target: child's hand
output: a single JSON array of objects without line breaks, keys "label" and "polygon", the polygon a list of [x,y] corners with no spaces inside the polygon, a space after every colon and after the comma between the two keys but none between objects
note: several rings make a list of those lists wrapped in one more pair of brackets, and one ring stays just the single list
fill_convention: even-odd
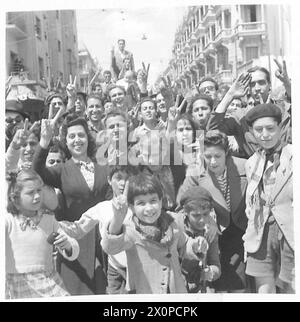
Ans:
[{"label": "child's hand", "polygon": [[129,183],[130,182],[126,181],[123,193],[121,193],[117,184],[113,184],[112,187],[114,196],[112,200],[113,210],[116,215],[123,221],[124,220],[128,210],[128,203],[127,199],[128,193]]},{"label": "child's hand", "polygon": [[61,233],[58,233],[53,244],[53,245],[57,247],[58,249],[67,251],[68,253],[72,252],[72,246],[67,236]]},{"label": "child's hand", "polygon": [[202,271],[201,278],[202,281],[209,281],[209,282],[213,281],[213,279],[214,275],[212,270],[210,266],[205,267]]},{"label": "child's hand", "polygon": [[203,257],[205,256],[207,252],[209,247],[208,243],[204,237],[200,236],[198,236],[194,241],[194,245],[193,243],[192,248],[194,252],[197,256],[202,258]]}]

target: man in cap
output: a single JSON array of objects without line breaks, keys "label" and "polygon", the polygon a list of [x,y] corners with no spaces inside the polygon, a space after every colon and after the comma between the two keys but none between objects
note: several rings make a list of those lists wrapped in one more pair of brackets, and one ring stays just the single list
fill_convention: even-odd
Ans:
[{"label": "man in cap", "polygon": [[24,124],[24,120],[27,118],[29,119],[29,115],[23,111],[22,103],[17,100],[8,100],[4,103],[6,103],[5,110],[5,124],[6,146],[6,151],[14,135],[17,130],[23,128]]},{"label": "man in cap", "polygon": [[[290,99],[290,80],[289,80],[284,61],[284,68],[279,67],[280,71],[276,71],[276,76],[282,81],[286,89],[286,98],[284,102],[275,102],[271,97],[271,84],[269,71],[265,68],[256,66],[249,70],[247,74],[239,76],[232,85],[225,95],[223,99],[212,114],[209,125],[209,129],[215,129],[217,128],[229,136],[234,136],[240,148],[240,152],[239,157],[248,158],[254,153],[257,147],[257,143],[251,132],[244,116],[237,117],[237,115],[225,116],[227,110],[233,100],[245,96],[249,89],[252,99],[254,97],[255,105],[265,103],[275,103],[279,105],[281,109],[282,117],[281,135],[283,141],[291,143],[291,104],[289,103]],[[276,61],[277,65],[281,65]]]},{"label": "man in cap", "polygon": [[248,184],[246,195],[246,214],[248,218],[248,223],[246,231],[243,237],[245,250],[248,256],[247,261],[246,273],[255,279],[257,293],[276,293],[276,286],[280,287],[282,293],[294,293],[295,289],[294,283],[295,275],[294,249],[293,211],[292,174],[293,176],[291,146],[281,139],[281,128],[282,114],[280,108],[272,103],[257,105],[246,114],[246,121],[259,146],[258,150],[247,160],[245,165]]}]

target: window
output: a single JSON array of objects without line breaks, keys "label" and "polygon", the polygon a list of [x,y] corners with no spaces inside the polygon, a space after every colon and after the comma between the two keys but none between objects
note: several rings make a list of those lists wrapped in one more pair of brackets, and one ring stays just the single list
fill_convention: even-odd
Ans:
[{"label": "window", "polygon": [[210,40],[214,40],[216,35],[216,30],[215,25],[212,25],[211,29],[212,39]]},{"label": "window", "polygon": [[80,87],[83,88],[84,88],[85,84],[84,80],[82,77],[80,80]]},{"label": "window", "polygon": [[76,43],[76,36],[74,34],[74,43]]},{"label": "window", "polygon": [[244,6],[245,10],[245,22],[255,22],[257,21],[256,6],[257,5],[246,5],[248,6]]},{"label": "window", "polygon": [[231,28],[231,12],[228,10],[227,9],[224,13],[225,22],[224,20],[225,29],[226,28]]},{"label": "window", "polygon": [[37,17],[35,17],[35,30],[36,38],[37,36],[40,40],[41,39],[42,33],[41,24],[41,20]]},{"label": "window", "polygon": [[254,46],[250,47],[246,47],[245,51],[246,57],[246,61],[248,61],[259,57],[259,53],[258,48],[257,46]]},{"label": "window", "polygon": [[61,52],[61,43],[59,39],[58,42],[58,52]]},{"label": "window", "polygon": [[44,62],[43,58],[39,57],[38,56],[39,71],[39,76],[40,80],[43,80],[44,78]]},{"label": "window", "polygon": [[59,12],[60,11],[56,10],[56,19],[59,19]]}]

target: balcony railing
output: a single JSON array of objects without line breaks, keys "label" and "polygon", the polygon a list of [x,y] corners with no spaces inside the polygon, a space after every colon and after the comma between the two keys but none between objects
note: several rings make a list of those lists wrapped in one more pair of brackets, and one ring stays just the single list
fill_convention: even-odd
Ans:
[{"label": "balcony railing", "polygon": [[235,28],[235,32],[236,34],[245,35],[249,35],[258,34],[266,32],[266,23],[262,22],[249,22],[245,23],[242,23],[238,24]]},{"label": "balcony railing", "polygon": [[215,18],[215,13],[214,8],[213,8],[209,6],[207,10],[202,19],[203,24],[204,24],[210,20],[216,19]]},{"label": "balcony railing", "polygon": [[232,35],[232,30],[229,28],[225,28],[227,29],[221,29],[217,34],[214,39],[215,42],[219,42],[220,41],[231,37]]}]

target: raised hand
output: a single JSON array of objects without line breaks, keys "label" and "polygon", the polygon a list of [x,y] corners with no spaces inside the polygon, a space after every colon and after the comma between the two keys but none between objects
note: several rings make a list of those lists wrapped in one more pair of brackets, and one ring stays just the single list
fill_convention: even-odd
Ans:
[{"label": "raised hand", "polygon": [[40,146],[45,149],[48,147],[51,140],[53,136],[54,130],[54,125],[53,120],[46,119],[42,119],[41,124],[41,129],[40,142]]},{"label": "raised hand", "polygon": [[248,91],[249,86],[251,79],[251,75],[248,73],[244,74],[241,74],[234,82],[231,86],[229,90],[230,94],[235,98],[240,98],[246,95]]},{"label": "raised hand", "polygon": [[271,93],[269,93],[267,99],[265,103],[264,101],[261,93],[258,93],[259,100],[260,104],[269,104],[271,101]]},{"label": "raised hand", "polygon": [[119,220],[123,222],[127,213],[128,209],[128,200],[127,202],[129,186],[129,181],[127,180],[125,184],[124,190],[123,193],[121,193],[117,184],[112,184],[113,194],[112,204],[113,206],[114,214],[118,216]]},{"label": "raised hand", "polygon": [[198,236],[194,241],[193,245],[192,246],[193,252],[201,259],[205,257],[207,253],[209,246],[208,242],[207,241],[204,237],[200,236]]},{"label": "raised hand", "polygon": [[176,97],[176,101],[174,106],[169,108],[168,115],[168,121],[169,125],[171,125],[175,126],[176,123],[181,113],[185,103],[187,100],[184,98],[181,104],[179,106],[180,95],[177,95]]},{"label": "raised hand", "polygon": [[287,93],[287,95],[290,99],[291,95],[291,81],[288,75],[286,65],[286,63],[284,59],[282,65],[278,62],[278,60],[274,58],[274,62],[275,62],[278,68],[278,70],[276,70],[275,75],[284,85]]},{"label": "raised hand", "polygon": [[75,100],[76,96],[76,83],[77,77],[75,76],[73,81],[72,79],[72,75],[70,75],[69,80],[69,84],[67,84],[66,89],[67,94],[68,98]]},{"label": "raised hand", "polygon": [[142,62],[143,78],[144,82],[147,83],[149,74],[150,65],[149,63],[146,69],[146,67],[144,63],[145,62]]}]

